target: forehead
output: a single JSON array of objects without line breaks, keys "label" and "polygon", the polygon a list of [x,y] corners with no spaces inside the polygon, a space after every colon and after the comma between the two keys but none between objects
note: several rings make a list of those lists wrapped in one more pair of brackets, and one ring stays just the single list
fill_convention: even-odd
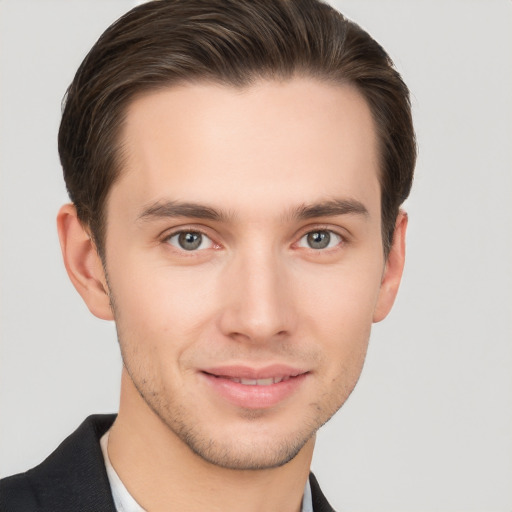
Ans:
[{"label": "forehead", "polygon": [[[192,201],[262,214],[267,209],[278,204],[285,208],[313,201],[329,200],[331,195],[349,196],[366,203],[379,202],[377,141],[373,120],[367,103],[352,86],[329,84],[306,78],[295,78],[284,81],[261,81],[244,88],[205,83],[174,86],[138,97],[128,108],[122,135],[124,161],[120,178],[113,188],[112,195],[121,196],[124,202],[140,207],[165,199]],[[378,210],[378,204],[366,206]]]}]

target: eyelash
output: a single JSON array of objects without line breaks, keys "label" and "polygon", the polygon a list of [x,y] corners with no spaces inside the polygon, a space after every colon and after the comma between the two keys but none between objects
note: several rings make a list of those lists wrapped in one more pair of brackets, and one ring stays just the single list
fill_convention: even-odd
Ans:
[{"label": "eyelash", "polygon": [[[206,249],[212,248],[217,249],[221,247],[221,245],[215,242],[203,229],[195,228],[182,228],[167,234],[162,238],[162,242],[172,246],[176,251],[191,256]],[[348,242],[347,237],[341,234],[337,231],[325,226],[318,226],[313,228],[309,228],[301,234],[297,241],[292,246],[312,251],[319,254],[328,251],[332,250],[341,245],[344,245]],[[198,234],[210,241],[211,247],[200,249],[197,248],[188,250],[184,248],[176,246],[169,241],[175,237],[178,237],[183,234]],[[330,247],[315,248],[311,247],[299,247],[298,244],[309,235],[315,234],[313,233],[328,233],[330,238],[328,243],[330,243],[333,235],[338,241],[334,246]],[[204,238],[201,243],[201,245],[204,241]]]},{"label": "eyelash", "polygon": [[330,237],[335,236],[338,240],[334,246],[321,249],[317,249],[310,247],[297,247],[300,249],[305,249],[313,253],[318,255],[335,250],[341,246],[343,246],[349,243],[349,239],[347,234],[342,234],[339,229],[334,229],[330,226],[324,225],[315,225],[313,226],[307,226],[302,230],[300,235],[297,240],[298,241],[293,244],[296,248],[300,242],[306,237],[314,233],[329,233]]},{"label": "eyelash", "polygon": [[[328,229],[314,229],[303,234],[296,243],[297,246],[304,240],[311,235],[327,234],[327,245],[324,247],[317,247],[317,248],[309,246],[306,247],[302,246],[303,248],[312,250],[316,252],[320,252],[329,250],[334,249],[341,244],[345,242],[345,238],[335,231]],[[334,245],[330,245],[333,240],[333,238],[336,243]],[[325,239],[319,242],[321,245]],[[306,243],[309,245],[309,239]]]},{"label": "eyelash", "polygon": [[[197,234],[204,238],[208,239],[212,246],[207,248],[218,248],[221,246],[213,241],[211,237],[206,233],[202,230],[197,228],[182,228],[172,232],[165,235],[162,241],[167,244],[172,246],[173,248],[181,253],[184,253],[191,256],[195,253],[200,252],[198,249],[189,250],[175,246],[170,242],[170,240],[181,235],[186,234]],[[202,243],[205,241],[203,239]]]}]

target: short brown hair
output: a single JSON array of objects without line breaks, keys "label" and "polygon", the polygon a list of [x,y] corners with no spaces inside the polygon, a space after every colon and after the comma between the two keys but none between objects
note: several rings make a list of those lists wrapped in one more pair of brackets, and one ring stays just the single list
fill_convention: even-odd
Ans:
[{"label": "short brown hair", "polygon": [[101,256],[104,257],[105,206],[109,191],[119,174],[122,162],[119,153],[119,136],[128,104],[136,95],[187,81],[211,81],[240,87],[249,85],[257,79],[283,79],[297,75],[308,76],[339,84],[353,84],[366,100],[372,112],[379,140],[382,229],[384,253],[388,254],[399,208],[410,192],[416,157],[416,148],[408,90],[384,49],[356,24],[348,20],[330,6],[318,0],[156,0],[141,5],[131,10],[108,28],[86,56],[67,91],[59,135],[59,151],[68,193],[76,207],[80,220],[88,226]]}]

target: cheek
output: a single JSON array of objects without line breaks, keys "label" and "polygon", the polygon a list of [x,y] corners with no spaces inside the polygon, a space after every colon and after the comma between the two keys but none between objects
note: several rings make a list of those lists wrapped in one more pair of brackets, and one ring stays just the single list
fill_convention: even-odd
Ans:
[{"label": "cheek", "polygon": [[372,294],[364,293],[360,290],[352,290],[345,288],[343,293],[338,294],[331,302],[324,303],[323,311],[317,315],[317,327],[319,331],[316,335],[318,339],[323,340],[322,353],[322,362],[320,376],[324,387],[329,390],[329,411],[333,414],[345,401],[353,390],[360,376],[366,356],[371,330],[374,298]]},{"label": "cheek", "polygon": [[[122,271],[113,272],[109,280],[115,303],[115,314],[122,343],[135,343],[144,345],[148,351],[152,347],[153,351],[182,350],[197,337],[197,333],[210,321],[213,313],[213,276],[200,275],[167,266],[150,266],[134,260],[133,264],[124,266]],[[133,271],[126,270],[131,267]]]},{"label": "cheek", "polygon": [[301,317],[303,327],[321,346],[327,384],[332,385],[337,381],[345,394],[346,388],[352,388],[359,376],[367,350],[374,310],[380,287],[380,273],[378,265],[369,267],[365,266],[358,268],[351,267],[346,273],[343,269],[334,270],[322,278],[318,275],[313,279],[303,282],[302,290],[309,290],[309,293],[302,293]]},{"label": "cheek", "polygon": [[348,333],[368,332],[370,327],[380,288],[381,278],[381,272],[380,265],[341,265],[337,268],[321,269],[316,272],[301,272],[300,285],[300,294],[297,290],[296,294],[300,299],[302,313],[307,315],[320,328],[327,330],[331,337],[341,336],[346,337]]}]

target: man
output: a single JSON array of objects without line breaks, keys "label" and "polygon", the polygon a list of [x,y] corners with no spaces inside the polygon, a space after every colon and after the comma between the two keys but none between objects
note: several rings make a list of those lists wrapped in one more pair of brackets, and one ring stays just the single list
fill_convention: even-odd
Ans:
[{"label": "man", "polygon": [[27,472],[1,481],[0,510],[175,510],[319,511],[332,510],[309,471],[316,431],[341,407],[355,386],[363,364],[372,323],[382,320],[392,307],[403,270],[407,216],[399,207],[409,193],[415,161],[415,145],[407,89],[382,48],[370,36],[326,5],[312,0],[146,2],[125,15],[102,35],[80,67],[68,91],[59,134],[59,150],[71,203],[62,207],[57,218],[64,262],[70,278],[94,316],[115,321],[124,364],[118,416],[91,416],[44,463]]}]

